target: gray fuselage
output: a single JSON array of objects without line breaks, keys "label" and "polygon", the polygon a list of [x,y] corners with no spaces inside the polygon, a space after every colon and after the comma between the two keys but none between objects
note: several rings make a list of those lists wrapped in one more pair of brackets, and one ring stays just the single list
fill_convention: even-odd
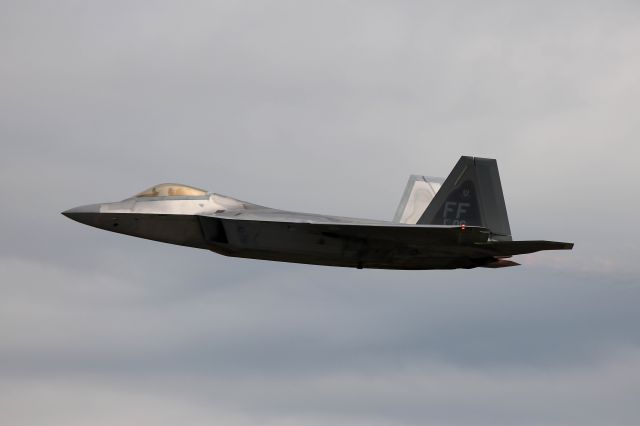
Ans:
[{"label": "gray fuselage", "polygon": [[472,227],[411,225],[390,222],[291,212],[264,207],[216,194],[209,193],[205,195],[183,196],[133,197],[120,202],[89,205],[65,211],[65,215],[81,223],[118,233],[174,244],[205,249],[229,256],[311,264],[365,268],[414,269],[445,269],[484,266],[498,261],[495,253],[475,247],[472,243],[488,241],[490,234],[481,228]]}]

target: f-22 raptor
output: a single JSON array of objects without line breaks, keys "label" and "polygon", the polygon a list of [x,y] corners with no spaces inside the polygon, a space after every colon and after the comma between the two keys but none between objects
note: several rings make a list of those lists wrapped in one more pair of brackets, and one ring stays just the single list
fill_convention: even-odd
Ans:
[{"label": "f-22 raptor", "polygon": [[546,250],[572,250],[573,243],[546,241],[513,241],[496,161],[492,159],[462,156],[447,178],[443,179],[411,175],[392,222],[293,212],[265,207],[181,184],[160,184],[122,201],[81,206],[62,212],[66,216],[84,224],[119,233],[162,242],[210,250],[226,256],[308,264],[346,267],[411,270],[448,269],[482,267],[497,268],[519,265],[508,259],[512,256]]}]

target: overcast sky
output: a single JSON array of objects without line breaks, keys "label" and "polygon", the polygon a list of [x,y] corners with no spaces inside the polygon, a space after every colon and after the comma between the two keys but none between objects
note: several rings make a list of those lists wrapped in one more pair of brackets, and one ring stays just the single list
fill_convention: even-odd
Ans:
[{"label": "overcast sky", "polygon": [[[640,259],[638,219],[640,212],[640,4],[636,1],[523,1],[486,2],[370,1],[34,2],[0,1],[0,207],[0,414],[11,425],[476,425],[637,425],[640,420]],[[461,154],[497,158],[514,238],[575,241],[575,250],[520,256],[521,267],[494,270],[404,272],[342,269],[245,260],[103,232],[68,220],[58,213],[77,205],[120,200],[162,181],[180,182],[261,204],[285,209],[391,220],[409,174],[446,176]]]}]

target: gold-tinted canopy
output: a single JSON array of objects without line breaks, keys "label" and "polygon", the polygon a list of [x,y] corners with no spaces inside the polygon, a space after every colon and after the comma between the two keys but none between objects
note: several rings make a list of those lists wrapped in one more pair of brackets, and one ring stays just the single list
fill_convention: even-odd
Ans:
[{"label": "gold-tinted canopy", "polygon": [[162,183],[164,184],[159,184],[139,193],[135,197],[139,198],[142,197],[160,197],[183,196],[203,196],[207,194],[207,191],[197,188],[185,185],[172,183]]}]

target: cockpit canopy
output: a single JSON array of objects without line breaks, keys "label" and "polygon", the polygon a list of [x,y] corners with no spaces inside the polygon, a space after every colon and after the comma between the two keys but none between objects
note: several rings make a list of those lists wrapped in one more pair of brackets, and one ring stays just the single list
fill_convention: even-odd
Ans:
[{"label": "cockpit canopy", "polygon": [[207,195],[207,191],[197,188],[185,185],[173,183],[164,183],[162,184],[158,184],[134,196],[137,198],[146,197],[160,197],[183,196],[193,196],[195,197]]}]

